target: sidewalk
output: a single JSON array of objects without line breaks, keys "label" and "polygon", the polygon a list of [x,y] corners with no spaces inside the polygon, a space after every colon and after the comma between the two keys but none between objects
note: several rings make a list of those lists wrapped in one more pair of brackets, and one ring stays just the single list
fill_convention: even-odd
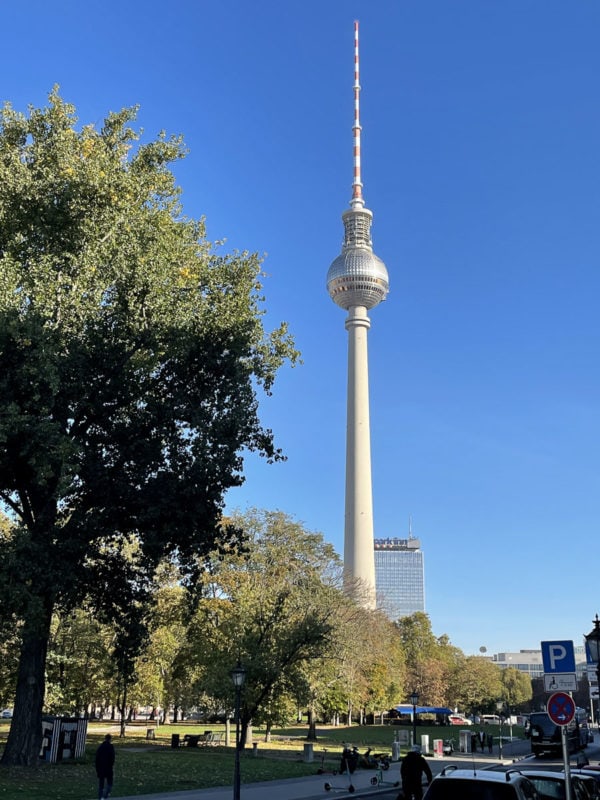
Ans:
[{"label": "sidewalk", "polygon": [[[242,800],[321,800],[321,798],[336,796],[341,788],[343,794],[349,794],[348,789],[350,781],[348,776],[325,774],[306,777],[247,784],[242,784],[240,793]],[[230,786],[188,791],[136,796],[111,796],[111,800],[232,800],[233,788]],[[365,770],[356,771],[350,778],[354,789],[353,798],[377,796],[383,792],[400,790],[393,787],[392,783],[399,780],[399,766],[396,762],[384,776],[385,783],[379,786],[371,786],[371,780],[376,772]],[[324,790],[327,782],[333,787],[331,791]]]},{"label": "sidewalk", "polygon": [[[241,800],[321,800],[334,797],[340,794],[350,796],[348,789],[351,782],[354,789],[353,798],[375,797],[383,793],[399,791],[399,785],[396,789],[393,784],[400,781],[399,762],[393,762],[388,772],[382,773],[384,783],[374,786],[370,783],[377,773],[372,770],[357,770],[352,776],[327,774],[248,784],[241,784]],[[233,788],[229,785],[222,787],[131,796],[113,796],[110,800],[232,800]],[[500,763],[496,746],[493,754],[482,753],[466,754],[456,752],[451,756],[440,758],[426,757],[434,775],[438,773],[448,764],[452,764],[473,766],[478,769]],[[529,742],[516,742],[511,745],[504,745],[502,763],[507,764],[524,757],[530,748]],[[333,788],[329,791],[325,790],[326,782]]]}]

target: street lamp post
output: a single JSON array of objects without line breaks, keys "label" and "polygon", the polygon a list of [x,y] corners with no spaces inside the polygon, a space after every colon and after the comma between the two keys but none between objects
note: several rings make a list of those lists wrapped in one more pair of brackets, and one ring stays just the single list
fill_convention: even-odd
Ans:
[{"label": "street lamp post", "polygon": [[589,654],[591,659],[596,665],[597,683],[597,687],[599,695],[598,704],[598,713],[596,718],[600,720],[600,620],[597,613],[595,619],[593,620],[594,628],[585,638]]},{"label": "street lamp post", "polygon": [[240,800],[240,702],[241,692],[246,676],[246,671],[238,659],[237,666],[230,671],[231,678],[235,687],[235,704],[236,736],[235,760],[233,790],[233,800]]},{"label": "street lamp post", "polygon": [[419,699],[419,694],[417,691],[413,691],[410,697],[410,701],[413,707],[413,745],[417,744],[416,739],[416,707],[418,703]]}]

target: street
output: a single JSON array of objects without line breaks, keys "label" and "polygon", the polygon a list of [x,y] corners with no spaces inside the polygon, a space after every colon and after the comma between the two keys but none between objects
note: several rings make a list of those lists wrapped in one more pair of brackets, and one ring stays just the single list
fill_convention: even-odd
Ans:
[{"label": "street", "polygon": [[[530,768],[554,770],[562,771],[563,765],[562,759],[550,757],[537,758],[532,755],[529,740],[519,740],[512,743],[504,744],[501,761],[496,746],[492,755],[480,753],[469,754],[455,753],[441,759],[431,757],[427,758],[433,774],[438,775],[446,765],[454,764],[460,768],[491,769],[505,770],[509,769]],[[571,767],[575,767],[577,762],[577,756],[584,754],[591,764],[600,764],[600,738],[596,732],[595,741],[579,754],[572,754],[570,760]],[[390,786],[389,789],[376,789],[378,800],[396,800],[399,791],[397,787]],[[394,763],[386,774],[386,780],[392,781],[399,780],[399,763]],[[367,797],[368,793],[361,793],[357,797]]]}]

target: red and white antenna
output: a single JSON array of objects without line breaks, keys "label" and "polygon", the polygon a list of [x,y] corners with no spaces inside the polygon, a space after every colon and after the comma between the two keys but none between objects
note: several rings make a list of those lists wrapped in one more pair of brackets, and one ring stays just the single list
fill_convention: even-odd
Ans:
[{"label": "red and white antenna", "polygon": [[350,204],[352,208],[364,207],[364,200],[362,194],[361,167],[361,131],[359,109],[360,84],[359,79],[359,22],[355,20],[354,27],[354,121],[353,127],[354,149],[354,170],[352,199]]}]

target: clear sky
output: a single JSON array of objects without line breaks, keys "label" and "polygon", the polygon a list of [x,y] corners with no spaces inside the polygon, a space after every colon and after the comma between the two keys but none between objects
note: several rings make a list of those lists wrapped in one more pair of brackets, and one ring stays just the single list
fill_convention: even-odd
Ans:
[{"label": "clear sky", "polygon": [[425,554],[426,606],[436,635],[445,634],[466,653],[534,648],[547,639],[580,641],[600,607],[598,533],[600,514],[600,384],[598,379],[600,270],[600,4],[592,0],[264,0],[144,0],[34,0],[18,3],[3,1],[0,6],[3,45],[0,51],[1,98],[20,110],[44,104],[54,82],[77,108],[82,123],[100,122],[108,111],[140,103],[139,123],[151,138],[161,130],[183,134],[191,154],[176,168],[187,215],[207,217],[209,239],[227,238],[227,247],[265,252],[267,326],[287,319],[303,355],[303,366],[282,372],[273,396],[262,403],[262,417],[289,458],[275,467],[249,458],[246,485],[228,496],[229,507],[280,509],[319,531],[342,553],[347,343],[343,311],[333,304],[324,288],[327,269],[342,247],[341,213],[348,207],[352,177],[353,21],[360,20],[362,156],[365,200],[374,215],[374,251],[388,266],[391,288],[388,300],[371,312],[370,355],[372,449],[376,537],[406,536],[410,517]]}]

